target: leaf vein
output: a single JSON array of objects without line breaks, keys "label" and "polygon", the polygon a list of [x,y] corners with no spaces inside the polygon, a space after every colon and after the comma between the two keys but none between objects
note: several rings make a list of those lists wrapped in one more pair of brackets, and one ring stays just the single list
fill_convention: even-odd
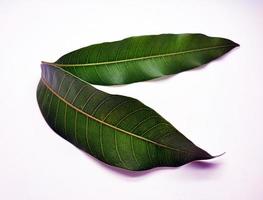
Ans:
[{"label": "leaf vein", "polygon": [[61,96],[54,91],[48,84],[46,80],[42,77],[41,79],[42,81],[50,91],[54,94],[60,99],[67,105],[68,105],[73,109],[77,110],[80,113],[102,124],[112,128],[125,134],[130,135],[136,138],[143,140],[161,147],[175,151],[186,152],[183,150],[179,149],[168,146],[164,144],[160,143],[157,142],[143,137],[127,131],[114,126],[93,116],[87,113],[73,105]]},{"label": "leaf vein", "polygon": [[41,62],[44,63],[55,66],[62,67],[72,67],[77,66],[75,67],[86,66],[96,66],[108,64],[113,64],[127,62],[142,60],[150,59],[155,58],[166,57],[173,56],[190,53],[205,51],[224,48],[230,47],[234,47],[236,45],[231,44],[229,45],[224,45],[209,47],[202,48],[189,50],[185,51],[178,52],[174,52],[162,54],[160,54],[149,56],[138,57],[134,58],[126,59],[115,61],[116,60],[111,61],[101,62],[90,63],[80,64],[63,64],[44,62],[45,61]]}]

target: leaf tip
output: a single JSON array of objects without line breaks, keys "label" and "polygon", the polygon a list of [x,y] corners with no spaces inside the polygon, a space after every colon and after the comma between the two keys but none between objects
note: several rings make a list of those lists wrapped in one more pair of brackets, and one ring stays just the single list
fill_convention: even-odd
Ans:
[{"label": "leaf tip", "polygon": [[230,44],[233,48],[238,47],[241,45],[237,43],[232,40],[229,40]]},{"label": "leaf tip", "polygon": [[234,47],[240,47],[240,44],[233,42],[234,43]]},{"label": "leaf tip", "polygon": [[224,152],[218,155],[212,157],[215,158],[223,156],[226,152]]}]

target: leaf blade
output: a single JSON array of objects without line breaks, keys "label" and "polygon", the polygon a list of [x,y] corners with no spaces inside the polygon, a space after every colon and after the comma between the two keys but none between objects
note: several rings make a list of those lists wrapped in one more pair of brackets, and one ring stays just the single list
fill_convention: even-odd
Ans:
[{"label": "leaf blade", "polygon": [[[207,63],[221,56],[237,46],[239,45],[230,40],[216,37],[210,37],[200,34],[162,34],[160,35],[154,35],[131,37],[120,41],[110,42],[93,45],[74,51],[63,56],[54,63],[49,63],[49,64],[61,67],[70,72],[80,77],[90,83],[102,85],[106,85],[123,84],[137,82],[177,73],[194,68]],[[75,58],[71,55],[78,55]]]},{"label": "leaf blade", "polygon": [[[132,170],[141,170],[148,169],[159,166],[178,166],[199,158],[202,159],[211,159],[211,155],[197,147],[171,125],[166,122],[171,127],[166,131],[174,130],[173,136],[179,141],[186,146],[173,146],[169,143],[165,144],[162,139],[155,139],[154,135],[133,133],[129,131],[126,125],[118,126],[127,119],[126,123],[132,119],[131,117],[137,117],[144,114],[139,112],[148,112],[149,116],[156,116],[161,121],[165,121],[160,115],[137,100],[132,98],[115,95],[110,95],[96,89],[62,69],[44,64],[42,64],[42,78],[37,94],[39,105],[44,101],[41,111],[44,117],[48,123],[58,134],[78,147],[85,150],[95,157],[111,165]],[[58,127],[55,127],[53,117],[47,113],[46,108],[51,104],[51,110],[56,111],[57,107],[44,98],[50,98],[51,94],[53,99],[60,101],[60,106],[64,105],[64,111],[67,107],[67,113],[71,118],[65,117],[65,114],[58,117]],[[118,100],[118,106],[122,101],[122,106],[118,111],[113,103],[109,113],[100,107],[104,114],[103,116],[97,108],[103,101],[106,102],[105,98],[112,99],[108,103]],[[96,104],[88,104],[95,109],[85,110],[84,106],[87,99],[93,94],[94,102],[98,102],[99,97],[101,102]],[[43,97],[41,96],[45,87],[50,94]],[[127,109],[132,106],[133,107],[143,107],[136,114],[135,109]],[[115,123],[109,119],[106,123],[104,120],[106,115],[110,119],[114,119],[119,123]],[[83,122],[85,117],[89,122],[89,127]],[[51,78],[56,72],[56,77],[55,81]],[[99,94],[97,98],[94,97],[94,91]],[[115,117],[123,113],[120,120]],[[179,157],[185,157],[187,160],[180,160]],[[130,102],[126,107],[124,102]],[[149,125],[156,123],[156,121],[152,121]],[[107,107],[111,104],[106,104],[103,106]],[[62,89],[58,91],[60,84]],[[63,83],[60,82],[59,79],[63,80]],[[97,114],[93,111],[97,109]],[[126,150],[128,145],[130,150]],[[113,152],[112,146],[116,150]],[[90,144],[87,143],[88,137]],[[135,124],[138,126],[138,120]],[[110,142],[113,137],[114,141]],[[131,144],[131,139],[134,144]],[[106,141],[104,137],[108,138]],[[107,141],[108,145],[104,142]],[[64,127],[66,124],[66,130]]]}]

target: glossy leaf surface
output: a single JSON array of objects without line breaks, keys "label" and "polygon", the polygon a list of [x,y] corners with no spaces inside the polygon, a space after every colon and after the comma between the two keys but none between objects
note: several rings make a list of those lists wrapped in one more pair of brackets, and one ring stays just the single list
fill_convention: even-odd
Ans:
[{"label": "glossy leaf surface", "polygon": [[42,64],[42,78],[39,84],[37,92],[37,97],[40,109],[45,119],[52,129],[65,139],[102,161],[114,166],[132,170],[141,170],[148,169],[159,166],[179,166],[194,160],[213,158],[209,154],[196,146],[156,112],[139,101],[129,97],[108,94],[97,89],[60,68]]},{"label": "glossy leaf surface", "polygon": [[160,35],[155,35],[131,37],[120,41],[102,43],[93,45],[74,51],[63,56],[54,63],[51,64],[61,67],[84,80],[90,83],[101,85],[109,85],[130,83],[147,80],[167,75],[174,74],[197,67],[223,55],[238,45],[230,40],[216,37],[210,37],[200,34],[164,34]]}]

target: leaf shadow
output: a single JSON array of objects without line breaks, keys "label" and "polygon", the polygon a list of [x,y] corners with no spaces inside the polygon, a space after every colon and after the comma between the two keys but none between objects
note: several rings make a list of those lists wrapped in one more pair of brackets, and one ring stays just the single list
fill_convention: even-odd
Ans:
[{"label": "leaf shadow", "polygon": [[82,151],[85,156],[97,163],[102,168],[118,176],[132,178],[137,178],[149,175],[155,173],[159,171],[168,171],[166,170],[174,171],[179,169],[180,168],[184,169],[184,173],[187,172],[185,176],[189,176],[199,178],[200,174],[204,174],[209,175],[208,170],[212,173],[216,170],[221,166],[221,163],[208,161],[194,161],[185,165],[178,167],[158,167],[147,170],[141,171],[132,171],[113,166],[112,166],[97,159],[83,151]]},{"label": "leaf shadow", "polygon": [[191,163],[187,165],[186,165],[180,174],[180,176],[182,176],[184,180],[201,180],[216,179],[221,176],[222,170],[222,163],[221,163],[217,161],[210,162],[212,161],[195,161]]}]

